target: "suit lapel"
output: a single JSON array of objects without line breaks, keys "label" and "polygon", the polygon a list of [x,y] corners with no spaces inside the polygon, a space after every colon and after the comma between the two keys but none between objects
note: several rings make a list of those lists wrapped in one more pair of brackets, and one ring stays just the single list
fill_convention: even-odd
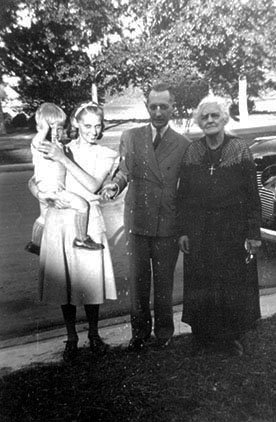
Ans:
[{"label": "suit lapel", "polygon": [[177,148],[177,144],[174,140],[174,135],[172,129],[169,127],[165,133],[163,138],[158,148],[155,152],[155,154],[157,157],[158,164],[159,163],[161,162],[168,157],[175,148]]}]

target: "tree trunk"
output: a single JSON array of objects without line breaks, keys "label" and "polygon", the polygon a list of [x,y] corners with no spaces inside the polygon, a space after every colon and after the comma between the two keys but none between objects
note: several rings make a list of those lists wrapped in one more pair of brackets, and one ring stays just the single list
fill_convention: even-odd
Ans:
[{"label": "tree trunk", "polygon": [[247,81],[246,76],[240,76],[239,79],[239,110],[240,122],[244,122],[248,120],[248,115],[247,96]]},{"label": "tree trunk", "polygon": [[91,88],[91,92],[92,102],[93,102],[97,104],[98,104],[98,96],[97,85],[94,83],[93,82]]},{"label": "tree trunk", "polygon": [[1,99],[0,101],[0,134],[6,134],[6,130],[4,120],[4,116],[2,106]]}]

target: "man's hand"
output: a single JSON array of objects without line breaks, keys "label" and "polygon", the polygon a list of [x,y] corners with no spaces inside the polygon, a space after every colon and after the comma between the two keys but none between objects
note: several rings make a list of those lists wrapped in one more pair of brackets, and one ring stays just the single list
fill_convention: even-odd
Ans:
[{"label": "man's hand", "polygon": [[187,235],[184,235],[180,237],[178,241],[178,244],[181,251],[186,254],[189,254],[190,250],[189,245],[189,239]]},{"label": "man's hand", "polygon": [[102,199],[106,200],[110,200],[114,198],[118,191],[118,185],[115,183],[108,183],[101,189],[100,194],[102,198]]}]

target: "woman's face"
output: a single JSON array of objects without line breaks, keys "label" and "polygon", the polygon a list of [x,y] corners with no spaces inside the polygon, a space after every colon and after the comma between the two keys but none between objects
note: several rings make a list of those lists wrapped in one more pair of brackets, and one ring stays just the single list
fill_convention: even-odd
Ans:
[{"label": "woman's face", "polygon": [[86,142],[87,143],[94,143],[98,139],[101,134],[102,130],[102,123],[101,116],[91,112],[87,113],[83,113],[79,120],[78,121],[79,135],[80,139]]},{"label": "woman's face", "polygon": [[203,131],[205,135],[210,136],[214,136],[224,132],[224,127],[226,123],[226,120],[217,104],[210,104],[203,105],[198,121],[200,127]]}]

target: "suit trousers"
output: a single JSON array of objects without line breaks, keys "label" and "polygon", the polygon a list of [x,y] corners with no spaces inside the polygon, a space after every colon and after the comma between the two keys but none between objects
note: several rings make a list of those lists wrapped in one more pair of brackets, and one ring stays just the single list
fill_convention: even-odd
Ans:
[{"label": "suit trousers", "polygon": [[156,337],[161,340],[171,339],[174,331],[174,327],[172,303],[173,283],[174,272],[179,252],[177,237],[152,237],[129,233],[127,241],[127,249],[129,261],[130,292],[131,294],[131,318],[132,334],[133,338],[147,339],[151,336],[152,326],[152,321],[150,307],[151,277],[153,278],[154,300],[154,332]]}]

